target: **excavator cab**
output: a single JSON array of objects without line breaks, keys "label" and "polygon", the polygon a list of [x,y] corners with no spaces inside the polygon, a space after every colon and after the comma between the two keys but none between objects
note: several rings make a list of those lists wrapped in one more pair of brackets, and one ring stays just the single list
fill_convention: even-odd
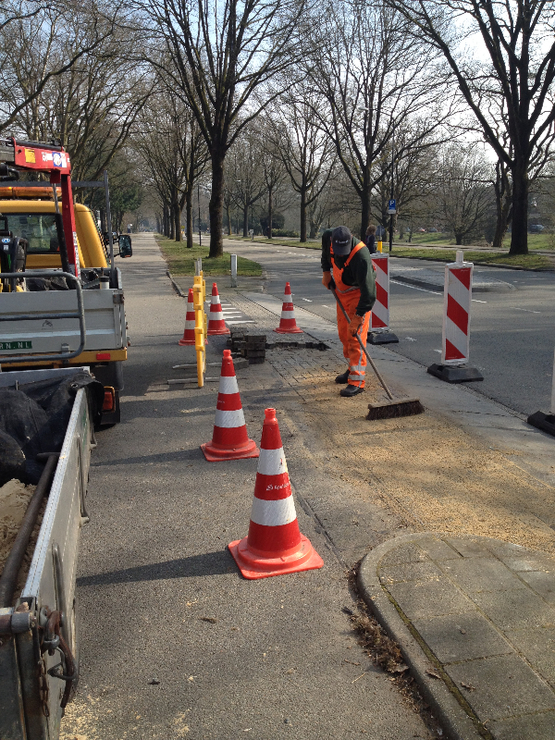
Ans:
[{"label": "excavator cab", "polygon": [[[0,215],[0,271],[3,273],[24,273],[26,264],[28,242],[26,240],[16,236],[9,230],[7,217]],[[3,292],[14,292],[17,290],[24,290],[24,281],[23,276],[20,278],[15,277],[1,278],[0,289]]]}]

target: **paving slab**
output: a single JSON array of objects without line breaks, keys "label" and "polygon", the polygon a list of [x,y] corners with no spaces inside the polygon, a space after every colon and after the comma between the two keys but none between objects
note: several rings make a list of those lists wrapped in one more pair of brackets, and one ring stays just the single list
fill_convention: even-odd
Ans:
[{"label": "paving slab", "polygon": [[491,740],[551,740],[555,735],[555,607],[551,596],[555,589],[555,558],[487,537],[456,537],[447,534],[419,533],[394,538],[383,543],[364,557],[359,572],[359,585],[364,599],[389,634],[397,641],[423,692],[441,719],[449,737],[458,740],[482,737]]}]

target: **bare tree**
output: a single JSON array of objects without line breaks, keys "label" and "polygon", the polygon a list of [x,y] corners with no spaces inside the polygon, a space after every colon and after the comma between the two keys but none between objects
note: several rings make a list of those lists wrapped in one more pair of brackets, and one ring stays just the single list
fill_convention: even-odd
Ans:
[{"label": "bare tree", "polygon": [[277,92],[269,93],[266,89],[270,80],[285,69],[293,67],[302,51],[301,45],[294,43],[293,35],[304,6],[304,0],[225,0],[220,4],[214,0],[136,0],[143,8],[145,22],[152,28],[154,49],[148,57],[155,66],[162,64],[156,50],[162,42],[172,65],[163,64],[166,71],[172,77],[176,91],[192,109],[206,142],[211,157],[212,181],[210,204],[210,257],[220,256],[223,252],[222,225],[224,178],[224,163],[227,152],[244,128],[261,112]]},{"label": "bare tree", "polygon": [[300,197],[300,242],[307,242],[307,210],[317,201],[332,174],[335,158],[335,151],[333,143],[323,130],[318,119],[314,115],[314,108],[317,103],[314,95],[303,83],[281,99],[279,106],[275,107],[271,122],[273,145],[289,177],[292,188]]},{"label": "bare tree", "polygon": [[399,162],[411,151],[421,146],[429,146],[432,135],[448,117],[451,112],[442,74],[429,51],[416,41],[408,43],[407,21],[400,14],[376,2],[361,3],[356,0],[348,0],[340,5],[331,2],[325,6],[317,27],[325,38],[334,38],[333,53],[315,53],[310,59],[309,74],[323,101],[314,110],[326,132],[334,143],[339,159],[360,201],[361,213],[361,235],[365,233],[370,218],[372,193],[384,177],[385,169],[376,165],[391,147],[395,131],[405,130],[407,135],[396,149],[396,157]]},{"label": "bare tree", "polygon": [[247,237],[249,229],[249,217],[252,208],[262,197],[266,191],[266,184],[264,176],[263,160],[264,156],[260,141],[253,130],[244,130],[242,137],[236,141],[230,152],[233,163],[230,174],[235,184],[232,191],[235,203],[242,213],[243,217],[243,236]]},{"label": "bare tree", "polygon": [[438,170],[439,190],[438,194],[439,212],[448,229],[453,233],[457,245],[467,243],[470,237],[483,238],[484,218],[491,208],[492,198],[490,179],[491,168],[485,160],[484,156],[477,152],[474,144],[466,147],[459,145],[445,148]]},{"label": "bare tree", "polygon": [[35,2],[31,0],[5,0],[0,7],[0,131],[6,131],[26,118],[30,121],[33,117],[32,110],[38,110],[36,103],[49,83],[65,74],[84,58],[96,50],[112,36],[118,22],[121,3],[109,3],[104,0],[93,0],[85,4],[72,0],[44,2]]},{"label": "bare tree", "polygon": [[149,108],[145,110],[141,120],[141,133],[135,137],[135,146],[149,172],[161,202],[165,215],[165,234],[181,242],[181,213],[186,207],[186,231],[187,247],[193,247],[193,213],[192,209],[194,186],[207,169],[208,157],[204,142],[191,110],[172,94],[171,90],[165,86],[163,78],[159,78],[158,93],[151,98]]},{"label": "bare tree", "polygon": [[[527,254],[527,221],[530,172],[545,165],[554,142],[555,102],[553,92],[555,76],[555,6],[545,0],[498,0],[491,2],[472,0],[387,0],[391,7],[402,12],[413,25],[413,37],[424,38],[430,46],[443,54],[463,97],[475,117],[486,140],[502,163],[510,170],[512,182],[512,230],[510,254]],[[466,28],[466,37],[477,33],[481,39],[480,47],[487,53],[487,63],[469,59],[461,47],[462,28]]]}]

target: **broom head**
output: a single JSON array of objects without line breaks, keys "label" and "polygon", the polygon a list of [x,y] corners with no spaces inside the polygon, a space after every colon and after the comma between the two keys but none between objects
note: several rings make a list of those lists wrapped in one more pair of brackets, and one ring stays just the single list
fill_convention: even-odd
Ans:
[{"label": "broom head", "polygon": [[378,403],[372,403],[368,405],[369,412],[366,418],[369,420],[376,420],[401,417],[420,414],[424,412],[424,408],[420,401],[416,398],[412,399],[404,398]]}]

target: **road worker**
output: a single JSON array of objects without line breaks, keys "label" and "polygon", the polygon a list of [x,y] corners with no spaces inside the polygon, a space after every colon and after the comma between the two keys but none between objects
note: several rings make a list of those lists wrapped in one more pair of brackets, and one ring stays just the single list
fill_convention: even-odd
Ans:
[{"label": "road worker", "polygon": [[349,318],[349,322],[337,304],[338,335],[343,345],[343,354],[349,366],[347,370],[336,377],[335,382],[347,386],[340,391],[342,397],[351,397],[364,391],[365,381],[366,357],[357,339],[358,334],[365,348],[371,310],[376,298],[374,271],[370,253],[364,242],[354,239],[347,227],[341,226],[324,231],[322,238],[322,251],[321,264],[323,272],[322,284],[328,289],[334,288]]}]

